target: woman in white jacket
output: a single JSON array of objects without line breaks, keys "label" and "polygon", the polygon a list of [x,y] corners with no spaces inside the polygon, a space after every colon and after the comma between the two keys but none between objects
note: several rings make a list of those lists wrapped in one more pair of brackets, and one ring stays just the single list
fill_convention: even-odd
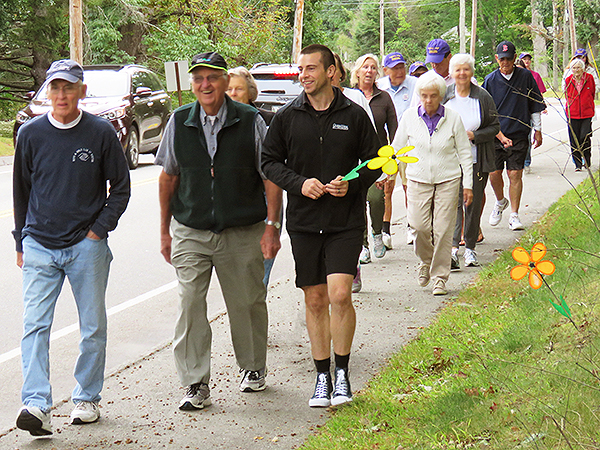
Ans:
[{"label": "woman in white jacket", "polygon": [[408,221],[416,231],[415,252],[421,262],[418,277],[419,284],[425,288],[433,278],[433,295],[447,295],[446,283],[450,273],[452,238],[456,216],[457,202],[462,170],[464,186],[463,200],[467,206],[472,202],[472,164],[471,146],[459,114],[441,105],[446,89],[445,80],[433,71],[429,71],[418,79],[415,89],[420,98],[421,104],[406,111],[401,120],[392,145],[397,150],[407,145],[416,147],[410,154],[418,158],[418,162],[407,165],[406,174],[408,181]]}]

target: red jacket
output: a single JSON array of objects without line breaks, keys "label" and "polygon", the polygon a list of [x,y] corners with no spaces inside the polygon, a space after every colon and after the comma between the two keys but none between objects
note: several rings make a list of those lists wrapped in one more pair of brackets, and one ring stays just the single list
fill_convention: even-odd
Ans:
[{"label": "red jacket", "polygon": [[575,119],[579,119],[590,118],[594,116],[595,112],[594,95],[595,97],[595,85],[593,77],[590,73],[583,72],[583,88],[579,93],[576,86],[576,81],[573,75],[571,75],[567,78],[565,83],[566,89],[566,113],[568,118]]}]

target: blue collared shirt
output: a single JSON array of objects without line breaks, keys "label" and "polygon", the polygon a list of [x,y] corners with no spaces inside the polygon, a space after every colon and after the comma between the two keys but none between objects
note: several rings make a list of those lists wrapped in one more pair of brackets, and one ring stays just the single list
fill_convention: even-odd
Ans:
[{"label": "blue collared shirt", "polygon": [[428,128],[430,137],[436,129],[437,125],[443,116],[444,118],[445,110],[444,106],[440,104],[436,112],[430,117],[420,103],[418,107],[418,112],[419,116],[423,119]]}]

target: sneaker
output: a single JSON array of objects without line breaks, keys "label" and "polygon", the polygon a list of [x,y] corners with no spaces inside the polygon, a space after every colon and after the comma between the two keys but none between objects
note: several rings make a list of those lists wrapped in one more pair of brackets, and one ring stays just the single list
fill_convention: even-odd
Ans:
[{"label": "sneaker", "polygon": [[430,280],[430,266],[426,264],[421,264],[420,268],[419,269],[418,281],[420,286],[423,287],[427,286]]},{"label": "sneaker", "polygon": [[519,215],[516,213],[511,213],[510,215],[510,219],[508,219],[508,228],[509,228],[514,231],[520,230],[524,230],[525,228],[519,219]]},{"label": "sneaker", "polygon": [[392,239],[391,235],[385,232],[382,232],[382,237],[383,243],[387,250],[392,250]]},{"label": "sneaker", "polygon": [[359,260],[360,264],[367,264],[371,262],[371,259],[370,252],[368,248],[363,246],[360,255]]},{"label": "sneaker", "polygon": [[500,202],[496,201],[493,209],[489,219],[490,226],[497,226],[501,222],[502,218],[502,214],[505,209],[509,206],[509,202],[507,198],[503,198]]},{"label": "sneaker", "polygon": [[333,389],[332,386],[331,376],[329,372],[319,372],[317,375],[317,379],[314,393],[312,397],[309,401],[309,407],[329,407],[331,404],[331,394]]},{"label": "sneaker", "polygon": [[244,375],[240,384],[240,392],[256,392],[264,390],[266,387],[266,383],[265,379],[266,375],[266,368],[259,371],[255,371],[245,370],[241,369],[240,372],[244,372]]},{"label": "sneaker", "polygon": [[342,368],[336,367],[335,372],[335,385],[333,394],[331,400],[331,405],[336,406],[352,401],[352,395],[349,378],[348,372],[348,368]]},{"label": "sneaker", "polygon": [[445,295],[448,293],[446,289],[445,282],[444,280],[438,279],[435,283],[432,293],[437,296],[438,295]]},{"label": "sneaker", "polygon": [[76,405],[71,414],[70,419],[72,424],[78,425],[92,423],[97,421],[100,417],[100,413],[99,409],[98,402],[82,401],[78,401]]},{"label": "sneaker", "polygon": [[465,266],[468,267],[476,267],[480,265],[477,259],[477,256],[475,251],[468,248],[466,248],[464,254],[464,258]]},{"label": "sneaker", "polygon": [[360,265],[358,265],[357,268],[357,272],[355,278],[353,279],[352,286],[352,293],[356,293],[360,292],[362,288],[362,284],[360,270]]},{"label": "sneaker", "polygon": [[576,167],[575,170],[575,172],[581,172],[582,170],[582,168],[580,167]]},{"label": "sneaker", "polygon": [[16,426],[20,429],[27,431],[33,436],[43,436],[52,435],[51,418],[51,412],[45,413],[40,408],[33,406],[23,406],[19,411],[16,421]]},{"label": "sneaker", "polygon": [[407,245],[413,245],[416,238],[416,230],[415,230],[409,225],[407,229]]},{"label": "sneaker", "polygon": [[197,383],[189,386],[184,397],[181,401],[179,407],[180,410],[189,411],[198,410],[211,405],[210,392],[208,385],[203,383]]},{"label": "sneaker", "polygon": [[532,170],[530,166],[526,166],[524,169],[525,173],[527,174],[531,174],[532,172]]},{"label": "sneaker", "polygon": [[453,247],[451,257],[451,270],[460,270],[460,266],[458,256],[458,249],[454,249]]},{"label": "sneaker", "polygon": [[382,235],[383,234],[379,234],[377,235],[373,235],[374,247],[373,245],[374,253],[375,257],[380,258],[384,257],[386,252],[386,248],[383,242]]}]

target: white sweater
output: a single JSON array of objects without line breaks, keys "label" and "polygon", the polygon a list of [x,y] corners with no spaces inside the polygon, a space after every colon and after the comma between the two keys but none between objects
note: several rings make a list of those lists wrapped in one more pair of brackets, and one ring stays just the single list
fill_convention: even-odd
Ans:
[{"label": "white sweater", "polygon": [[431,137],[427,125],[417,112],[418,107],[412,107],[405,112],[401,120],[392,145],[396,151],[405,146],[416,146],[409,154],[418,158],[419,162],[407,164],[406,173],[407,178],[413,181],[431,184],[437,184],[452,180],[460,177],[462,166],[464,188],[472,189],[473,177],[473,164],[470,143],[461,119],[458,113],[446,107],[444,113]]}]

